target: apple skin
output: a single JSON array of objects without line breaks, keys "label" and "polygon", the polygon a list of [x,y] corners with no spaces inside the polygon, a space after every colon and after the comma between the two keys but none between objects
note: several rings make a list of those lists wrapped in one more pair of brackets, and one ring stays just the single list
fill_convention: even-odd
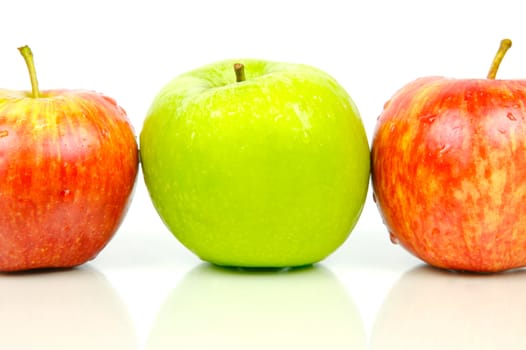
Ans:
[{"label": "apple skin", "polygon": [[377,206],[393,240],[429,264],[447,269],[481,272],[494,272],[526,266],[526,156],[526,80],[450,79],[439,77],[428,77],[415,80],[398,91],[386,105],[377,122],[372,144],[372,185]]},{"label": "apple skin", "polygon": [[95,257],[113,236],[124,217],[131,199],[138,169],[138,149],[132,127],[124,111],[113,99],[91,91],[75,90],[55,90],[43,91],[40,98],[33,98],[26,92],[0,90],[0,243],[0,271],[15,271],[41,268],[68,267],[79,265]]},{"label": "apple skin", "polygon": [[[346,240],[359,217],[365,201],[370,176],[370,151],[363,124],[355,105],[342,86],[325,73],[309,66],[248,59],[220,61],[197,69],[175,78],[162,89],[154,100],[146,118],[140,136],[141,162],[145,182],[154,205],[165,224],[180,241],[203,260],[219,265],[254,267],[277,267],[307,265],[320,261],[335,250]],[[246,81],[235,82],[234,63],[245,64]]]}]

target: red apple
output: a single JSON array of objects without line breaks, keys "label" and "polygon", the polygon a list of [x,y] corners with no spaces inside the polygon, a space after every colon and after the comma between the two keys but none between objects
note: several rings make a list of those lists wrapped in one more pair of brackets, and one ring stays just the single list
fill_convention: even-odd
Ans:
[{"label": "red apple", "polygon": [[130,201],[138,169],[138,149],[133,130],[124,110],[112,99],[95,92],[76,90],[59,90],[39,91],[31,52],[27,46],[19,49],[26,61],[31,75],[32,92],[0,89],[0,271],[14,271],[41,268],[76,266],[94,258],[113,236],[124,217]]},{"label": "red apple", "polygon": [[496,71],[505,52],[512,44],[506,38],[501,44],[487,79],[469,79],[459,80],[436,77],[421,78],[403,87],[386,105],[377,123],[372,144],[372,184],[377,205],[393,240],[429,264],[442,268],[483,272],[493,272],[526,266],[526,80],[494,80]]}]

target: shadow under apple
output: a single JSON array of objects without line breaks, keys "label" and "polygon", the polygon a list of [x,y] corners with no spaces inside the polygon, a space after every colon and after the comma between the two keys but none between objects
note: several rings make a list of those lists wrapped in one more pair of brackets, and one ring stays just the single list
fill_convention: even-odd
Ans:
[{"label": "shadow under apple", "polygon": [[19,350],[37,349],[41,350],[84,349],[137,349],[137,341],[133,324],[127,309],[115,290],[100,272],[89,266],[84,266],[73,269],[52,270],[7,274],[0,274],[0,349]]},{"label": "shadow under apple", "polygon": [[380,310],[373,327],[371,343],[373,350],[394,349],[412,350],[455,349],[467,350],[472,349],[526,349],[526,270],[518,270],[495,274],[470,274],[449,272],[426,266],[420,266],[404,274],[388,294]]},{"label": "shadow under apple", "polygon": [[331,272],[322,266],[280,270],[263,270],[227,269],[208,264],[201,264],[189,272],[167,298],[160,310],[149,337],[147,346],[148,350],[175,349],[284,349],[366,349],[366,343],[364,327],[359,311],[343,286]]}]

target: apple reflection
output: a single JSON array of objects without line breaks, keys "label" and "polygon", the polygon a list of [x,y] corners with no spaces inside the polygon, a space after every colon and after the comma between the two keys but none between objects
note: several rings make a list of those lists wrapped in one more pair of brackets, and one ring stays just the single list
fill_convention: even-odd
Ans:
[{"label": "apple reflection", "polygon": [[390,349],[418,350],[449,349],[509,349],[526,349],[526,270],[519,270],[496,274],[463,274],[444,271],[428,267],[418,267],[402,276],[389,293],[376,319],[372,334],[372,350]]},{"label": "apple reflection", "polygon": [[83,266],[73,269],[7,274],[0,274],[0,349],[19,350],[37,349],[44,350],[73,349],[77,350],[88,349],[137,349],[137,342],[133,325],[127,309],[115,290],[102,274],[92,267]]},{"label": "apple reflection", "polygon": [[286,270],[268,270],[262,271],[220,268],[209,264],[202,264],[190,271],[168,297],[158,314],[148,341],[148,350],[177,349],[298,349],[365,349],[366,344],[364,327],[358,310],[345,289],[330,271],[320,266]]}]

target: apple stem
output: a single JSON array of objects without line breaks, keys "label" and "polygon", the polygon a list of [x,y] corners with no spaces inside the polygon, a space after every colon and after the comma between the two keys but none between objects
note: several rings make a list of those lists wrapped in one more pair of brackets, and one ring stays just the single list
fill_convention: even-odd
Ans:
[{"label": "apple stem", "polygon": [[501,40],[499,48],[493,60],[492,64],[488,73],[487,78],[490,79],[494,80],[496,77],[497,72],[501,62],[504,56],[508,50],[512,45],[512,41],[509,39],[504,39],[502,40]]},{"label": "apple stem", "polygon": [[240,63],[236,63],[235,62],[234,67],[236,78],[236,82],[241,82],[245,81],[245,76],[244,65]]},{"label": "apple stem", "polygon": [[25,46],[17,48],[23,57],[26,63],[29,72],[31,83],[32,88],[32,92],[31,96],[34,98],[40,98],[40,92],[38,87],[38,83],[34,63],[33,54],[30,48],[26,44]]}]

